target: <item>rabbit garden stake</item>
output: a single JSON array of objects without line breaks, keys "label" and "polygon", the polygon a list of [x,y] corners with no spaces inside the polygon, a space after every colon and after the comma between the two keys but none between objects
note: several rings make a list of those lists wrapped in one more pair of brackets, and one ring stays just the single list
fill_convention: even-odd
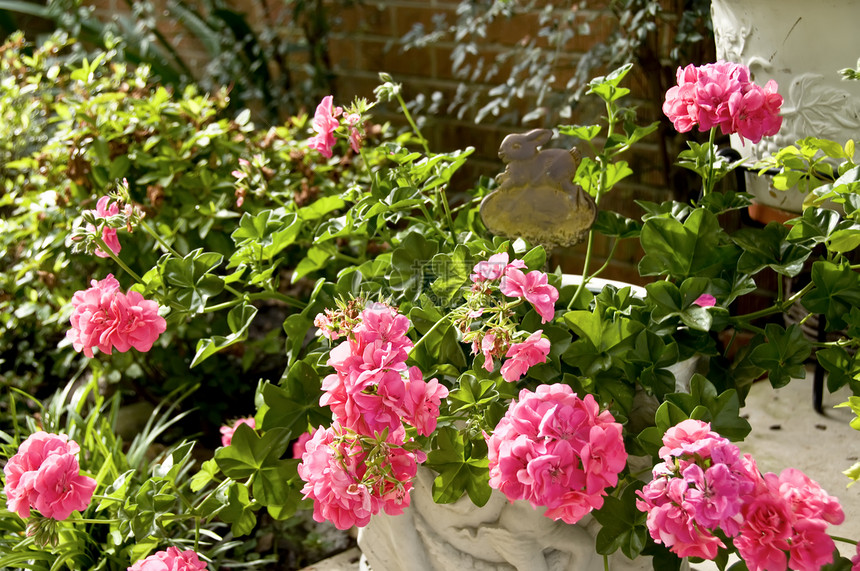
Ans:
[{"label": "rabbit garden stake", "polygon": [[505,137],[500,147],[499,156],[506,165],[505,171],[497,176],[499,187],[483,199],[479,212],[485,224],[492,233],[513,238],[520,237],[547,247],[572,245],[582,241],[596,218],[597,210],[592,197],[572,182],[581,158],[577,149],[537,149],[551,139],[552,131],[545,129],[536,129],[525,133],[511,134]]}]

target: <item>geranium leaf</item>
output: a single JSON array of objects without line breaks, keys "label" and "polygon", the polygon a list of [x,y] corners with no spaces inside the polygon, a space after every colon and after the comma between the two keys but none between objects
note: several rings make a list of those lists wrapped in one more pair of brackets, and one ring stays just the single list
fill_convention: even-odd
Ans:
[{"label": "geranium leaf", "polygon": [[592,512],[594,517],[601,525],[595,541],[596,550],[599,554],[608,555],[613,553],[619,549],[630,559],[636,558],[642,551],[645,546],[648,533],[645,523],[648,514],[636,509],[636,491],[642,487],[641,481],[626,485],[620,497],[608,496],[604,500],[604,505],[598,510]]},{"label": "geranium leaf", "polygon": [[768,378],[775,389],[784,386],[793,378],[805,378],[806,374],[804,363],[811,353],[812,349],[811,343],[806,339],[801,328],[794,323],[787,330],[776,324],[768,324],[765,329],[766,335],[766,343],[755,346],[750,353],[749,359],[754,365],[765,369],[768,373]]},{"label": "geranium leaf", "polygon": [[811,279],[815,287],[802,298],[802,303],[805,308],[812,313],[824,314],[827,320],[826,327],[828,331],[842,330],[847,324],[843,316],[849,313],[852,308],[860,305],[860,276],[846,264],[839,265],[826,261],[817,261],[812,264]]},{"label": "geranium leaf", "polygon": [[641,242],[645,255],[640,262],[639,267],[641,275],[668,275],[674,278],[684,278],[692,276],[715,277],[725,268],[732,256],[732,248],[723,243],[724,233],[715,215],[709,211],[702,209],[697,209],[682,223],[675,219],[658,217],[646,219],[642,229]]},{"label": "geranium leaf", "polygon": [[773,269],[777,273],[791,277],[798,275],[802,270],[805,261],[811,253],[811,248],[798,242],[791,242],[786,239],[790,231],[784,224],[773,222],[761,229],[751,228],[743,228],[731,236],[732,241],[744,250],[738,261],[738,271],[750,275],[757,273],[766,267]]}]

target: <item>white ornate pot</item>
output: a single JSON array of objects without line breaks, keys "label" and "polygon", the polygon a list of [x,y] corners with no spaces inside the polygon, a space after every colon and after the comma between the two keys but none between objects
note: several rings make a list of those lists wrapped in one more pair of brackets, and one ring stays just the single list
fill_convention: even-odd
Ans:
[{"label": "white ornate pot", "polygon": [[[603,557],[596,553],[594,540],[600,525],[588,515],[575,525],[549,519],[525,501],[509,502],[503,495],[495,490],[486,506],[478,508],[465,496],[453,504],[435,504],[431,494],[434,473],[429,469],[420,466],[411,495],[411,506],[400,516],[374,515],[368,526],[359,529],[358,544],[363,554],[362,569],[376,571],[599,571],[604,569]],[[651,558],[643,556],[631,561],[619,552],[609,558],[611,571],[644,571],[652,569]]]},{"label": "white ornate pot", "polygon": [[[712,16],[718,58],[748,65],[756,84],[763,85],[770,79],[776,80],[784,100],[782,111],[784,119],[780,133],[755,145],[748,142],[742,146],[736,135],[732,135],[732,146],[743,155],[754,161],[781,147],[792,144],[799,139],[811,136],[835,140],[843,144],[849,139],[860,139],[860,81],[843,81],[838,70],[854,67],[860,54],[860,43],[857,38],[857,23],[860,19],[860,1],[851,0],[712,0]],[[804,196],[799,193],[787,193],[774,190],[766,178],[747,174],[747,190],[757,196],[758,202],[799,213]]]}]

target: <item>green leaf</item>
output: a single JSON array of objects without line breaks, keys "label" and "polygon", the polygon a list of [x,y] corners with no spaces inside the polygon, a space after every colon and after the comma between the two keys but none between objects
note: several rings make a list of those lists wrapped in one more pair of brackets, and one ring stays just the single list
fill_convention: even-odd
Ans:
[{"label": "green leaf", "polygon": [[656,217],[647,219],[643,226],[641,234],[641,244],[645,254],[639,265],[641,275],[668,275],[674,278],[684,278],[692,276],[707,277],[716,277],[733,259],[732,248],[723,244],[724,233],[715,215],[709,211],[696,208],[683,224],[676,219]]},{"label": "green leaf", "polygon": [[300,479],[296,470],[300,459],[283,459],[277,461],[274,465],[265,467],[258,472],[252,487],[252,492],[255,499],[265,506],[297,506],[301,497],[299,491],[302,486],[297,484]]},{"label": "green leaf", "polygon": [[238,482],[232,482],[229,487],[225,499],[225,507],[218,514],[223,521],[231,524],[231,530],[234,536],[238,537],[250,533],[256,524],[256,516],[251,508],[251,502],[248,489],[245,484]]},{"label": "green leaf", "polygon": [[215,476],[220,471],[214,458],[212,458],[203,462],[200,469],[191,479],[190,484],[190,488],[192,492],[197,492],[204,488]]},{"label": "green leaf", "polygon": [[244,479],[267,467],[274,467],[289,445],[291,435],[290,431],[284,428],[273,428],[266,431],[262,436],[258,436],[254,429],[245,424],[240,424],[234,433],[231,445],[217,449],[214,456],[219,468],[227,477],[235,479]]},{"label": "green leaf", "polygon": [[849,227],[836,230],[829,237],[827,243],[827,249],[832,252],[846,253],[855,250],[860,244],[860,225],[854,224]]},{"label": "green leaf", "polygon": [[199,340],[196,347],[196,353],[189,367],[193,368],[215,353],[225,348],[245,340],[248,334],[248,329],[257,313],[257,308],[244,302],[230,310],[227,319],[231,334],[227,336],[215,336]]},{"label": "green leaf", "polygon": [[559,134],[576,138],[582,141],[591,141],[599,134],[602,128],[600,125],[589,125],[587,126],[571,125],[558,126]]},{"label": "green leaf", "polygon": [[595,546],[598,553],[604,555],[612,554],[619,549],[630,559],[636,558],[642,551],[646,544],[648,533],[645,523],[648,514],[636,508],[636,491],[642,487],[642,481],[626,485],[620,497],[608,496],[604,499],[604,504],[600,509],[593,512],[594,518],[602,525],[597,535]]},{"label": "green leaf", "polygon": [[629,353],[624,365],[628,378],[638,379],[642,386],[648,388],[659,398],[666,394],[675,390],[675,376],[667,368],[678,361],[678,343],[665,343],[661,337],[646,328],[638,334],[633,351]]},{"label": "green leaf", "polygon": [[475,458],[467,457],[462,434],[451,427],[441,427],[437,432],[435,442],[438,447],[429,453],[426,465],[439,473],[433,484],[433,498],[436,503],[453,503],[465,493],[479,507],[485,505],[489,499],[492,491],[489,485],[489,462],[486,456]]},{"label": "green leaf", "polygon": [[319,406],[319,400],[322,395],[321,384],[321,377],[310,365],[303,361],[297,361],[289,370],[279,386],[267,383],[263,386],[262,393],[265,404],[269,407],[262,421],[262,429],[267,430],[278,427],[287,429],[295,435],[305,431],[310,426],[328,425],[331,420],[330,408]]},{"label": "green leaf", "polygon": [[431,288],[438,298],[437,306],[450,306],[454,299],[458,298],[464,286],[469,280],[469,275],[473,265],[469,257],[469,249],[465,246],[459,243],[452,253],[438,253],[431,259],[431,264],[436,280],[431,284]]},{"label": "green leaf", "polygon": [[752,196],[746,193],[724,192],[713,192],[702,198],[698,205],[705,208],[718,215],[729,211],[748,208],[752,202]]},{"label": "green leaf", "polygon": [[587,93],[596,95],[608,103],[612,103],[629,93],[629,89],[620,87],[620,83],[632,68],[632,64],[625,64],[607,75],[595,78],[590,81]]},{"label": "green leaf", "polygon": [[806,208],[801,216],[787,223],[792,225],[787,237],[788,240],[801,242],[810,241],[818,243],[828,240],[830,236],[837,228],[840,221],[840,216],[836,211],[822,208]]},{"label": "green leaf", "polygon": [[684,324],[693,329],[703,331],[709,331],[713,319],[711,309],[700,306],[694,303],[705,291],[709,284],[708,280],[700,278],[687,278],[680,288],[668,281],[657,281],[646,285],[648,300],[655,304],[655,308],[652,314],[653,319],[659,323],[673,317],[679,317]]},{"label": "green leaf", "polygon": [[761,229],[753,228],[742,228],[731,236],[732,241],[743,249],[737,265],[738,271],[751,275],[756,273],[767,267],[780,274],[792,277],[797,276],[803,269],[804,263],[811,253],[811,248],[796,242],[786,240],[790,230],[783,224],[776,222],[771,222]]},{"label": "green leaf", "polygon": [[564,320],[576,334],[586,339],[600,351],[605,351],[615,346],[637,334],[645,326],[619,314],[608,317],[601,316],[596,312],[584,310],[568,311],[564,316]]},{"label": "green leaf", "polygon": [[799,325],[793,323],[787,330],[776,324],[767,324],[765,328],[767,342],[754,347],[749,356],[751,363],[768,371],[768,378],[775,389],[784,386],[793,378],[806,378],[806,372],[804,364],[811,353],[812,347]]},{"label": "green leaf", "polygon": [[640,236],[642,224],[632,219],[627,218],[622,215],[612,211],[604,210],[599,210],[595,223],[591,228],[607,236],[621,239],[626,238],[636,238]]},{"label": "green leaf", "polygon": [[835,392],[853,380],[855,376],[859,371],[856,370],[856,362],[853,356],[848,353],[845,348],[836,346],[820,348],[816,351],[816,357],[819,364],[828,372],[827,379],[827,386],[830,393]]},{"label": "green leaf", "polygon": [[334,245],[328,242],[312,246],[307,252],[306,256],[296,265],[291,278],[292,283],[296,283],[301,278],[310,273],[325,267],[336,254],[336,249]]},{"label": "green leaf", "polygon": [[190,312],[195,313],[204,309],[207,299],[222,293],[224,286],[223,278],[209,273],[221,263],[223,257],[219,254],[196,249],[180,259],[176,258],[169,258],[164,262],[162,272],[163,278],[166,283],[176,288],[180,291],[171,292],[176,302]]},{"label": "green leaf", "polygon": [[392,267],[389,276],[389,284],[393,290],[401,292],[406,296],[415,295],[424,290],[425,282],[425,267],[433,258],[439,250],[438,242],[426,239],[420,232],[413,231],[406,236],[400,246],[393,250],[391,260]]},{"label": "green leaf", "polygon": [[[714,385],[706,378],[699,374],[694,374],[690,381],[690,387],[688,392],[679,392],[666,395],[666,402],[676,406],[686,416],[711,423],[712,429],[730,440],[737,441],[743,440],[751,431],[751,427],[748,421],[740,416],[740,400],[736,390],[730,389],[718,394]],[[658,425],[664,433],[667,426],[658,422]],[[672,410],[667,411],[671,418]]]},{"label": "green leaf", "polygon": [[665,433],[668,429],[673,427],[679,423],[690,418],[679,406],[667,400],[660,405],[655,415],[656,428],[659,430],[661,435]]},{"label": "green leaf", "polygon": [[847,264],[838,265],[827,261],[817,261],[812,264],[811,277],[814,288],[802,298],[802,305],[812,313],[824,314],[827,320],[826,327],[827,331],[841,330],[847,325],[843,316],[849,313],[853,307],[860,305],[860,276]]}]

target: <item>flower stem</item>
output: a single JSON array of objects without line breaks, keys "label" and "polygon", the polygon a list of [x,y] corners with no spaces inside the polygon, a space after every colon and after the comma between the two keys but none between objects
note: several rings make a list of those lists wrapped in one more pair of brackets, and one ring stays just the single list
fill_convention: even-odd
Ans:
[{"label": "flower stem", "polygon": [[410,350],[410,353],[422,344],[427,338],[432,333],[443,323],[447,321],[448,316],[444,316],[437,321],[436,321],[430,329],[418,339]]},{"label": "flower stem", "polygon": [[709,135],[708,160],[708,167],[707,174],[703,188],[703,198],[709,195],[713,191],[714,183],[714,168],[715,154],[714,145],[716,134],[716,127],[711,127]]},{"label": "flower stem", "polygon": [[406,104],[398,90],[395,95],[406,119],[422,145],[425,154],[429,154],[430,152],[428,144],[407,108]]},{"label": "flower stem", "polygon": [[93,241],[98,245],[99,249],[108,254],[108,256],[124,270],[138,283],[143,283],[141,277],[128,267],[107,245],[100,236],[95,236]]},{"label": "flower stem", "polygon": [[831,538],[835,541],[846,543],[853,545],[857,545],[858,541],[834,535],[831,535]]},{"label": "flower stem", "polygon": [[141,218],[139,221],[139,225],[162,246],[163,249],[174,256],[180,259],[184,257],[179,253],[171,246],[165,242],[161,236],[156,232]]}]

